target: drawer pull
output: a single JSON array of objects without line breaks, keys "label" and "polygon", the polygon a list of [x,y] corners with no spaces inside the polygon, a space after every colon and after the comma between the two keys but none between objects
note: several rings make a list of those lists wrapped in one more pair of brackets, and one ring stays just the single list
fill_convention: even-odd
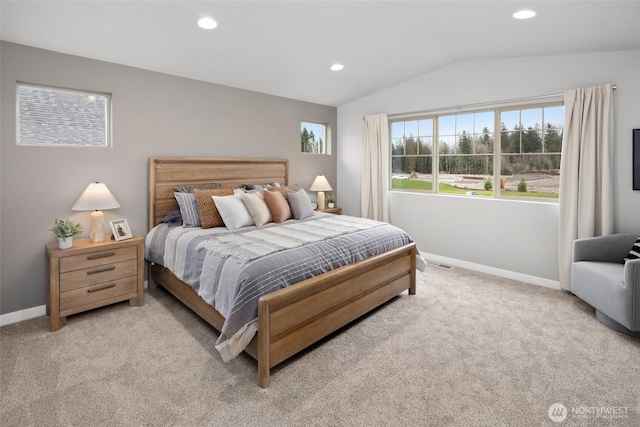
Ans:
[{"label": "drawer pull", "polygon": [[103,272],[114,270],[117,267],[113,266],[110,266],[106,267],[94,270],[87,271],[87,274],[90,275]]},{"label": "drawer pull", "polygon": [[94,255],[87,256],[87,260],[91,260],[103,258],[108,257],[115,256],[115,252],[107,252],[103,253]]},{"label": "drawer pull", "polygon": [[90,293],[99,291],[104,290],[115,287],[117,285],[114,283],[112,284],[103,286],[98,288],[88,289],[87,292]]}]

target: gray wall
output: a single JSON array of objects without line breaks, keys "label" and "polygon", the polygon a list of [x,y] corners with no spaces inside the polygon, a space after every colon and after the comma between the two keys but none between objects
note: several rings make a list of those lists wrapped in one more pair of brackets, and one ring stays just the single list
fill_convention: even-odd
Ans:
[{"label": "gray wall", "polygon": [[[618,85],[614,95],[615,123],[615,230],[640,234],[640,191],[632,191],[631,137],[633,128],[640,128],[640,51],[634,51],[514,58],[458,62],[342,106],[338,107],[339,137],[341,144],[338,162],[339,199],[345,214],[359,215],[360,182],[363,126],[363,115],[381,113],[390,114],[444,108],[452,106],[561,93],[569,89],[612,83]],[[557,244],[558,213],[557,204],[421,194],[395,191],[390,193],[390,221],[406,230],[416,241],[420,250],[436,258],[440,257],[467,264],[501,270],[508,276],[511,272],[543,285],[558,281]]]},{"label": "gray wall", "polygon": [[[290,159],[290,180],[308,189],[316,175],[324,174],[336,190],[336,156],[339,151],[336,142],[337,108],[294,100],[152,72],[144,70],[3,42],[0,46],[1,107],[0,242],[0,315],[45,304],[45,244],[57,240],[49,230],[54,219],[70,217],[80,221],[88,228],[89,216],[87,212],[72,212],[71,207],[89,183],[95,181],[105,182],[122,207],[116,210],[105,211],[105,222],[126,217],[133,233],[145,235],[148,191],[147,168],[148,158],[154,156],[223,157],[281,157]],[[15,97],[17,81],[54,86],[111,93],[113,105],[113,148],[22,147],[15,144]],[[329,123],[331,131],[332,155],[300,154],[300,121]]]}]

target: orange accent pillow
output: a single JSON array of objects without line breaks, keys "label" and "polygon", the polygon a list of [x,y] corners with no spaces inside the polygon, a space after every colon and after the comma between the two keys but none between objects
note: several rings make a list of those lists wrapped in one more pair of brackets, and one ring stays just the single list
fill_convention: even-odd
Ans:
[{"label": "orange accent pillow", "polygon": [[[279,191],[265,191],[263,195],[265,201],[268,207],[271,212],[274,222],[280,223],[293,218],[292,212],[290,207],[284,195]],[[285,188],[285,192],[287,187],[282,187]]]},{"label": "orange accent pillow", "polygon": [[196,201],[202,224],[202,228],[224,227],[224,223],[213,200],[212,196],[224,196],[233,195],[234,193],[233,189],[226,188],[224,189],[194,189],[194,193],[196,197]]}]

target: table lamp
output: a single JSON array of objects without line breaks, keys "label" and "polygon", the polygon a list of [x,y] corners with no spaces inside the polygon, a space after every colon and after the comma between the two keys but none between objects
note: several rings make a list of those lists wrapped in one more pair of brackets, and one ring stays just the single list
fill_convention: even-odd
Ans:
[{"label": "table lamp", "polygon": [[326,205],[325,204],[325,195],[324,191],[331,191],[332,188],[327,180],[324,175],[318,175],[310,188],[310,191],[318,191],[317,197],[318,209],[325,209]]},{"label": "table lamp", "polygon": [[104,183],[96,182],[88,185],[88,186],[74,205],[71,210],[80,211],[92,210],[90,218],[90,224],[89,239],[91,243],[96,243],[104,240],[104,213],[100,210],[115,209],[121,207]]}]

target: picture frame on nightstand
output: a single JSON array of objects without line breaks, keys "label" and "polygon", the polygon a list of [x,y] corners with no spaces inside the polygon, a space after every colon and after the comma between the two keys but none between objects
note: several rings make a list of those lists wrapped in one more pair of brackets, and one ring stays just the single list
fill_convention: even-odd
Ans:
[{"label": "picture frame on nightstand", "polygon": [[114,240],[119,241],[129,239],[133,237],[127,222],[126,219],[117,219],[119,220],[114,220],[110,222],[110,224]]}]

